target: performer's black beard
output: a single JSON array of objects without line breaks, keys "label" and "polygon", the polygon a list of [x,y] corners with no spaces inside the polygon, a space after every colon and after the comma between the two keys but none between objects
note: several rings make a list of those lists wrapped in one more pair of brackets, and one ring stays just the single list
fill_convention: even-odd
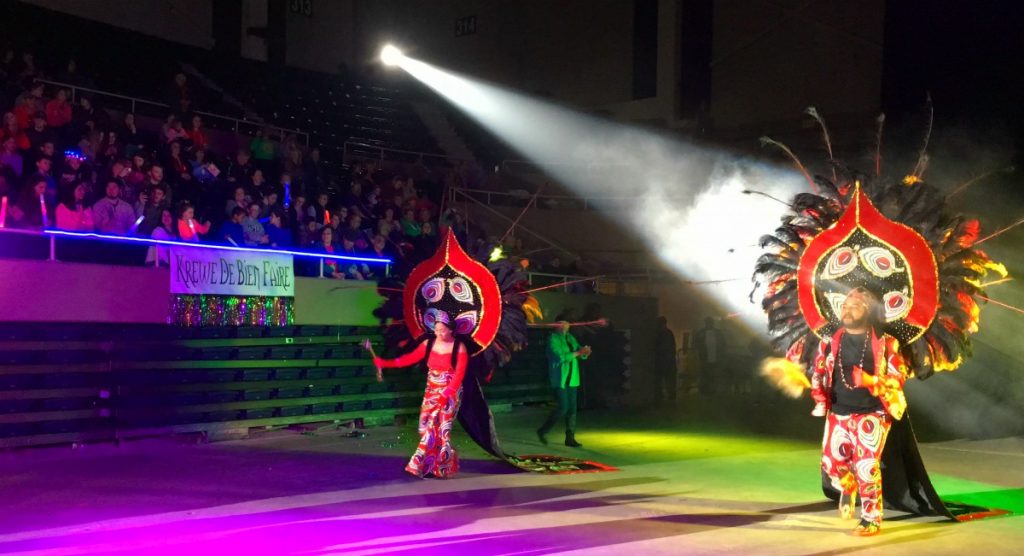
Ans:
[{"label": "performer's black beard", "polygon": [[844,316],[842,322],[844,328],[848,329],[863,330],[867,328],[868,320],[866,315],[858,319],[853,319],[852,317],[848,317]]}]

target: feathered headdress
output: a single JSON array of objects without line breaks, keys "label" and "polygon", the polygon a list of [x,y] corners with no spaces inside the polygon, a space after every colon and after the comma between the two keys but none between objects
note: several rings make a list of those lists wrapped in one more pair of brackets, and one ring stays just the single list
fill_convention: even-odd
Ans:
[{"label": "feathered headdress", "polygon": [[[758,259],[754,273],[755,288],[765,285],[761,306],[768,315],[768,326],[774,349],[787,352],[787,359],[809,368],[817,347],[816,339],[829,336],[840,324],[839,306],[846,293],[855,287],[865,287],[883,301],[884,331],[897,338],[912,373],[923,379],[938,371],[955,370],[971,353],[970,335],[979,329],[978,294],[982,294],[983,280],[990,271],[1006,277],[1006,269],[973,245],[979,239],[980,223],[952,212],[941,192],[921,180],[926,156],[922,155],[914,172],[901,180],[861,174],[832,160],[832,177],[811,176],[792,153],[783,146],[815,191],[796,194],[779,228],[760,239],[760,246],[768,251]],[[769,364],[762,374],[783,378],[791,370]],[[811,115],[825,127],[815,111]]]},{"label": "feathered headdress", "polygon": [[526,276],[519,266],[505,259],[484,263],[473,258],[464,251],[451,229],[444,231],[440,247],[434,255],[414,267],[405,283],[394,281],[381,285],[380,292],[387,300],[375,313],[385,327],[385,342],[395,346],[404,346],[411,340],[421,341],[433,334],[434,323],[440,321],[448,324],[459,340],[465,343],[476,364],[482,363],[488,373],[508,362],[513,354],[527,345],[527,324],[540,315],[539,305],[525,290]]}]

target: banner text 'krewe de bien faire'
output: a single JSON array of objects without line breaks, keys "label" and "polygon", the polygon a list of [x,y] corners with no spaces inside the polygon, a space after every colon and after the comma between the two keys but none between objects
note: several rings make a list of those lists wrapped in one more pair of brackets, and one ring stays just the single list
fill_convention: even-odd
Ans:
[{"label": "banner text 'krewe de bien faire'", "polygon": [[202,294],[294,297],[294,268],[292,256],[254,251],[239,251],[199,248],[175,247],[171,249],[171,293],[182,294]]}]

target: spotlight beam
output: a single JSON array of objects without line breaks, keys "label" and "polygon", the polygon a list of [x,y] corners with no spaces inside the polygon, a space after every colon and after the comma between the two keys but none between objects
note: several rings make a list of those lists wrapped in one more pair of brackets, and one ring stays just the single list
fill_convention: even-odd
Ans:
[{"label": "spotlight beam", "polygon": [[[742,280],[715,283],[723,276],[749,276],[759,253],[722,257],[732,246],[752,244],[766,231],[776,228],[784,208],[767,204],[762,196],[780,201],[806,188],[800,173],[814,186],[805,169],[799,173],[698,146],[640,128],[609,122],[463,75],[450,72],[413,58],[404,57],[399,66],[580,196],[625,197],[637,200],[635,207],[625,208],[606,202],[601,208],[615,215],[620,224],[633,229],[650,250],[686,282],[716,284],[708,293],[731,313],[739,313],[753,330],[764,330],[764,317],[758,306],[747,303],[750,287]],[[616,161],[597,172],[584,172],[596,161]],[[757,190],[757,195],[742,193]]]}]

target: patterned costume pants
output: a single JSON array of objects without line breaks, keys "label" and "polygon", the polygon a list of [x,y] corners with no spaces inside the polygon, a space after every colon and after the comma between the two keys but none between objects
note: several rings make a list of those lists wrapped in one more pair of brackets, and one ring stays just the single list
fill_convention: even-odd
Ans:
[{"label": "patterned costume pants", "polygon": [[439,478],[449,478],[458,471],[458,458],[450,438],[453,422],[458,412],[462,394],[461,387],[453,399],[445,398],[443,391],[454,377],[452,371],[440,371],[431,369],[428,374],[427,385],[422,403],[418,427],[420,438],[418,446],[406,467],[406,471],[419,477],[431,474]]},{"label": "patterned costume pants", "polygon": [[838,490],[851,494],[856,490],[860,496],[862,520],[881,521],[883,510],[880,458],[891,423],[891,417],[884,413],[839,415],[828,413],[823,444],[822,468],[831,480],[832,486]]}]

